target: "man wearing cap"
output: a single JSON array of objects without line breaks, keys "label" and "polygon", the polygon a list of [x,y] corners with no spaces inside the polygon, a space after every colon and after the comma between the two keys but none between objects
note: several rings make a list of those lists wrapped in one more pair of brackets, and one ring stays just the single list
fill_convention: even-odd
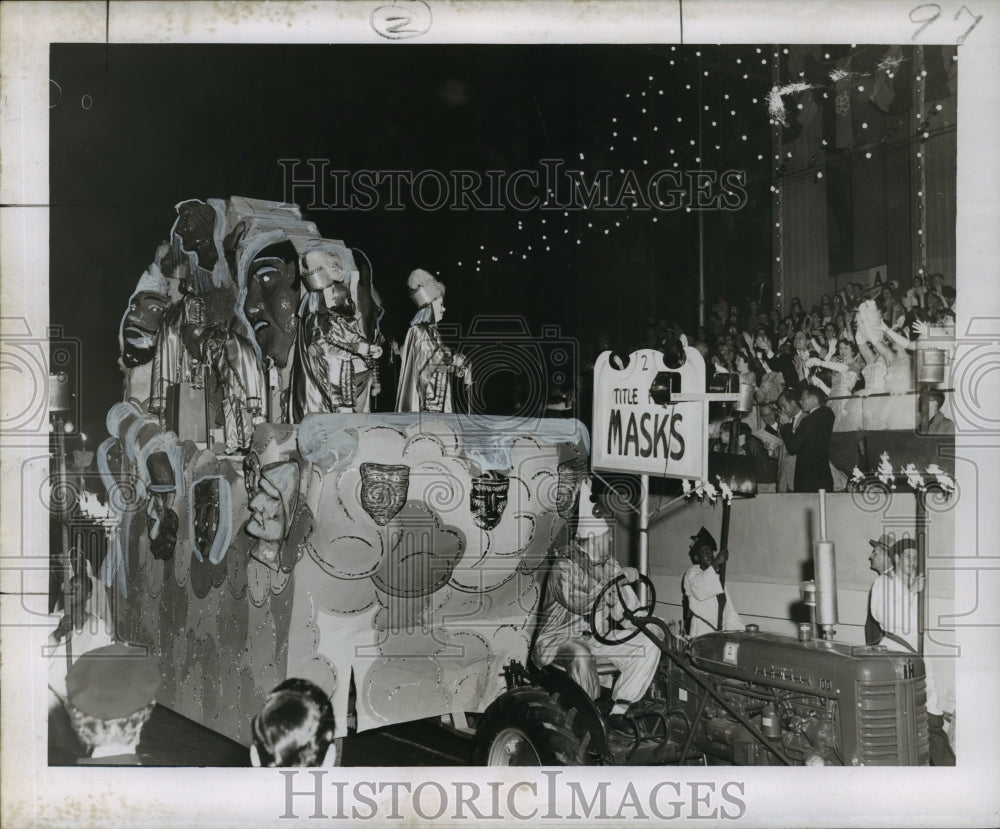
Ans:
[{"label": "man wearing cap", "polygon": [[722,630],[744,630],[744,625],[718,575],[718,570],[728,558],[728,550],[724,550],[716,555],[717,545],[712,535],[702,526],[697,534],[691,537],[692,543],[689,554],[694,564],[686,571],[682,581],[682,587],[686,604],[686,624],[688,635],[692,637],[719,630],[718,625],[720,596],[725,596],[725,605],[723,609]]},{"label": "man wearing cap", "polygon": [[143,726],[152,714],[160,684],[159,663],[141,648],[123,644],[116,644],[87,652],[71,666],[66,678],[67,696],[66,707],[76,735],[91,754],[77,761],[79,765],[141,765],[137,750]]},{"label": "man wearing cap", "polygon": [[348,276],[340,257],[332,250],[311,250],[304,255],[302,281],[308,292],[303,298],[299,310],[300,322],[297,338],[296,362],[292,382],[291,416],[293,422],[299,422],[307,413],[324,412],[366,412],[370,410],[370,398],[374,365],[383,352],[380,345],[367,341],[347,282]]},{"label": "man wearing cap", "polygon": [[[552,664],[564,668],[569,676],[595,699],[600,695],[600,685],[595,659],[610,661],[620,672],[612,688],[613,705],[608,723],[615,729],[630,705],[643,697],[657,669],[660,655],[659,649],[643,635],[625,643],[606,645],[595,640],[587,618],[591,609],[604,587],[622,573],[630,583],[638,579],[636,568],[619,566],[612,552],[612,525],[593,505],[589,480],[581,485],[579,514],[572,543],[557,551],[548,576],[540,616],[540,627],[532,651],[532,659],[540,668]],[[622,609],[618,604],[617,589],[609,589],[606,594],[604,613],[615,618],[621,618]],[[621,591],[625,601],[634,608],[639,606],[638,599],[630,587],[622,584]],[[608,628],[606,620],[596,622],[604,630]]]},{"label": "man wearing cap", "polygon": [[[892,569],[890,557],[890,549],[893,542],[892,536],[883,534],[879,539],[870,539],[869,565],[872,570],[880,577]],[[871,611],[872,597],[876,584],[879,584],[879,578],[873,583],[868,605],[868,611],[865,626],[865,639],[867,645],[875,645],[882,639],[883,633],[881,626],[875,619]]]},{"label": "man wearing cap", "polygon": [[462,374],[468,384],[471,380],[464,357],[455,353],[442,342],[437,325],[443,318],[445,286],[426,270],[415,269],[408,278],[407,285],[411,298],[419,310],[412,320],[401,353],[401,364],[396,403],[396,412],[428,412],[449,413],[453,411],[450,378],[452,374]]},{"label": "man wearing cap", "polygon": [[[872,586],[870,601],[870,611],[873,618],[882,628],[883,636],[879,643],[893,651],[917,654],[920,648],[920,634],[918,622],[918,606],[927,581],[925,575],[919,572],[919,559],[917,543],[914,538],[905,537],[888,546],[892,537],[882,536],[878,542],[871,541],[873,548],[887,549],[889,564]],[[943,728],[943,711],[939,706],[932,660],[925,659],[926,705],[928,720],[930,761],[932,765],[955,765],[955,757]]]}]

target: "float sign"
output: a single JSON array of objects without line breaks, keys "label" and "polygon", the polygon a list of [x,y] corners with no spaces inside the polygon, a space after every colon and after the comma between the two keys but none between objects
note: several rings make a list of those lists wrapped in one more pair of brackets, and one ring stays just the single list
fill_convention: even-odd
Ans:
[{"label": "float sign", "polygon": [[[616,369],[609,363],[611,351],[600,354],[595,365],[592,442],[592,462],[594,470],[632,473],[671,478],[706,480],[708,476],[708,400],[659,405],[650,399],[649,390],[657,374],[668,370],[659,351],[645,348],[633,353],[624,369]],[[687,361],[676,373],[680,378],[680,395],[705,394],[705,367],[702,355],[694,348],[686,347]]]}]

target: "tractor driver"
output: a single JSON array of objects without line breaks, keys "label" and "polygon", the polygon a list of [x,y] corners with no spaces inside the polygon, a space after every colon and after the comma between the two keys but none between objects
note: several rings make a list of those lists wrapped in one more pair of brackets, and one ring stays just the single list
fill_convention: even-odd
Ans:
[{"label": "tractor driver", "polygon": [[[626,643],[602,644],[594,638],[588,620],[588,615],[596,599],[607,584],[622,573],[630,582],[638,579],[638,571],[632,567],[620,567],[614,558],[612,524],[596,509],[592,500],[590,482],[585,478],[580,492],[580,515],[576,523],[573,542],[557,551],[547,579],[540,617],[540,627],[532,651],[533,660],[540,668],[552,664],[560,667],[595,700],[601,691],[595,661],[605,659],[621,671],[612,688],[613,706],[610,711],[609,727],[620,729],[629,706],[642,698],[655,674],[660,658],[659,648],[643,634]],[[623,612],[615,588],[606,592],[604,613],[619,620]],[[629,586],[621,585],[621,592],[631,608],[639,607],[639,600]]]}]

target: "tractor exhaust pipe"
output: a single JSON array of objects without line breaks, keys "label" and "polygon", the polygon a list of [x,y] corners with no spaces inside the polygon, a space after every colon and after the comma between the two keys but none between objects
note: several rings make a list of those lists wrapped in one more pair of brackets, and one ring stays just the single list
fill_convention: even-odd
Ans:
[{"label": "tractor exhaust pipe", "polygon": [[839,622],[837,595],[835,544],[827,539],[826,504],[826,491],[821,489],[819,493],[820,539],[814,543],[814,565],[816,613],[816,621],[820,629],[821,639],[833,639],[835,632],[833,626]]}]

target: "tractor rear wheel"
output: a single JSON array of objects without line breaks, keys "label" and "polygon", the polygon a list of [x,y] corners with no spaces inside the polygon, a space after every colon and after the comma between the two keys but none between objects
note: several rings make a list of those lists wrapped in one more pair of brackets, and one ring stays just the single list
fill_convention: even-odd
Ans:
[{"label": "tractor rear wheel", "polygon": [[477,730],[477,760],[479,764],[491,766],[523,766],[582,765],[585,760],[589,734],[580,737],[572,728],[576,711],[563,709],[559,701],[559,694],[551,694],[537,687],[521,687],[507,692],[492,703],[484,714]]}]

